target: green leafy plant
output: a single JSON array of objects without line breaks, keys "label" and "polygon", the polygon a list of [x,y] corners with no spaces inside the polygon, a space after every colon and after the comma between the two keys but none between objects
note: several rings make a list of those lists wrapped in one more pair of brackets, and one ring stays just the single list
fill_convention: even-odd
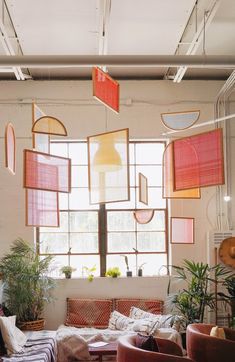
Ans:
[{"label": "green leafy plant", "polygon": [[114,268],[110,268],[106,271],[105,276],[111,277],[115,278],[121,275],[121,273],[119,267],[112,267]]},{"label": "green leafy plant", "polygon": [[87,278],[89,282],[92,282],[94,278],[94,274],[93,274],[96,270],[96,265],[94,265],[94,266],[90,268],[86,266],[82,266],[84,267],[82,268],[85,273],[87,274]]},{"label": "green leafy plant", "polygon": [[3,257],[0,262],[0,270],[3,280],[3,292],[6,306],[11,314],[16,314],[18,322],[34,321],[40,318],[44,308],[44,304],[52,300],[51,292],[55,285],[54,280],[48,276],[52,260],[52,256],[47,256],[41,259],[34,249],[28,242],[18,237],[13,243],[10,249],[10,252]]},{"label": "green leafy plant", "polygon": [[75,269],[77,268],[74,268],[70,266],[64,266],[60,269],[61,273],[65,274],[66,279],[67,278],[71,278],[72,272],[77,270]]},{"label": "green leafy plant", "polygon": [[203,323],[206,305],[213,310],[215,306],[216,294],[211,290],[211,285],[216,283],[224,278],[229,272],[225,267],[218,265],[211,267],[207,264],[201,263],[197,263],[185,259],[183,263],[182,267],[176,266],[172,266],[173,271],[176,273],[173,278],[184,282],[186,286],[182,289],[173,294],[170,294],[170,289],[171,279],[168,288],[168,302],[171,306],[171,310],[184,316],[186,326],[191,323]]},{"label": "green leafy plant", "polygon": [[222,284],[226,289],[227,290],[227,294],[226,294],[222,292],[218,292],[218,294],[222,299],[225,303],[229,305],[231,309],[231,318],[230,327],[234,328],[235,326],[235,275],[233,272],[232,274],[225,278],[225,279]]}]

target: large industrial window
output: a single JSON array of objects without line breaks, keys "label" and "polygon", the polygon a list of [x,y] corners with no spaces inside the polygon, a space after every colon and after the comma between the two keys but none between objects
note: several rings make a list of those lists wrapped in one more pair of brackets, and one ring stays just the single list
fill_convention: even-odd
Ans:
[{"label": "large industrial window", "polygon": [[[40,228],[37,233],[38,249],[41,255],[54,254],[54,276],[61,276],[59,271],[62,265],[70,265],[76,269],[72,277],[86,277],[86,270],[95,266],[96,270],[92,273],[96,276],[104,275],[106,270],[110,267],[119,266],[122,276],[126,276],[126,267],[124,255],[128,257],[128,264],[133,276],[137,275],[138,268],[143,264],[143,275],[157,275],[162,266],[167,264],[167,211],[166,202],[162,197],[162,157],[165,146],[164,142],[142,141],[131,141],[129,145],[130,149],[130,201],[126,202],[109,203],[104,205],[89,205],[88,172],[87,145],[85,141],[72,142],[51,142],[51,154],[72,158],[72,194],[60,194],[59,198],[60,206],[60,228]],[[140,172],[148,178],[149,206],[139,202],[139,176]],[[138,224],[132,214],[135,209],[154,209],[154,216],[148,224]]]}]

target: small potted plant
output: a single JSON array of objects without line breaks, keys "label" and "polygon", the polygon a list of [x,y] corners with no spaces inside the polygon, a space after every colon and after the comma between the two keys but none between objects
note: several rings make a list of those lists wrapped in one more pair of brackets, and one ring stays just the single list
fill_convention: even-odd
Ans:
[{"label": "small potted plant", "polygon": [[109,277],[116,278],[121,275],[121,273],[119,267],[112,267],[114,268],[110,268],[106,271],[105,276]]},{"label": "small potted plant", "polygon": [[86,266],[83,266],[82,270],[85,271],[86,275],[87,273],[87,278],[89,282],[92,282],[94,278],[94,274],[93,274],[96,270],[96,265],[94,265],[94,266],[90,268]]},{"label": "small potted plant", "polygon": [[77,271],[75,270],[77,269],[70,266],[63,266],[60,271],[61,271],[61,273],[65,274],[65,278],[68,279],[70,279],[73,271]]},{"label": "small potted plant", "polygon": [[129,270],[129,268],[128,257],[126,255],[122,255],[120,256],[124,257],[126,265],[126,269],[127,269],[126,273],[127,277],[132,277],[132,271]]},{"label": "small potted plant", "polygon": [[137,273],[139,277],[142,277],[143,275],[143,267],[146,263],[145,262],[141,264],[138,268],[138,273]]}]

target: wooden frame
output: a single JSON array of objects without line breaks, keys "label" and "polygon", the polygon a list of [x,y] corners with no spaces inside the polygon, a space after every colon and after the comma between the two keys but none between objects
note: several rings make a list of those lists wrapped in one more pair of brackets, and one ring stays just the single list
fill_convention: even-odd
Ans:
[{"label": "wooden frame", "polygon": [[[11,122],[9,122],[6,127],[5,130],[5,167],[14,175],[15,175],[16,169],[16,140],[15,135],[14,128]],[[9,141],[10,141],[9,138],[11,136],[13,143],[13,150],[10,150],[9,147],[10,146]],[[10,152],[12,152],[11,158],[12,157],[13,159],[13,163],[14,164],[10,165]]]},{"label": "wooden frame", "polygon": [[59,196],[58,192],[52,192],[55,193],[56,194],[57,202],[57,225],[52,225],[54,226],[49,225],[45,225],[33,224],[34,223],[30,224],[28,222],[28,192],[31,191],[38,192],[36,191],[47,192],[51,192],[51,191],[38,190],[34,189],[25,189],[25,224],[26,226],[43,227],[52,227],[57,228],[55,227],[60,227],[60,223],[59,206]]},{"label": "wooden frame", "polygon": [[216,183],[204,185],[201,186],[201,185],[190,187],[183,188],[177,189],[176,186],[176,179],[175,174],[176,176],[175,163],[175,153],[173,150],[173,169],[174,177],[173,175],[174,183],[173,187],[174,191],[178,191],[189,190],[196,187],[206,187],[222,185],[225,183],[224,163],[223,141],[223,132],[222,128],[218,128],[218,129],[213,130],[196,134],[192,136],[188,136],[184,137],[172,142],[174,147],[175,142],[180,141],[186,140],[189,138],[208,134],[219,130],[220,134],[221,150],[222,170],[222,179],[220,184]]},{"label": "wooden frame", "polygon": [[[93,67],[92,72],[93,91],[93,97],[95,98],[107,107],[116,113],[119,113],[119,103],[120,91],[120,87],[119,83],[115,80],[108,74],[104,72],[101,68],[97,67]],[[95,85],[96,73],[97,71],[101,72],[103,76],[114,84],[117,88],[117,94],[118,104],[116,109],[112,107],[112,106],[108,104],[101,98],[96,93]]]},{"label": "wooden frame", "polygon": [[[121,202],[130,200],[130,181],[129,160],[129,128],[124,128],[126,129],[122,129],[103,133],[95,135],[89,136],[87,137],[88,157],[88,184],[89,194],[90,204],[92,205],[104,203]],[[92,188],[91,183],[92,185],[91,178],[91,158],[90,139],[92,138],[106,135],[110,134],[114,134],[119,132],[123,132],[124,130],[126,133],[126,146],[127,150],[126,157],[127,164],[126,165],[127,171],[126,169],[127,185],[127,198],[121,200],[101,201],[97,202],[93,202],[92,199],[91,194]]]},{"label": "wooden frame", "polygon": [[[49,135],[49,134],[61,136],[67,136],[67,131],[63,123],[58,119],[54,117],[50,116],[43,116],[39,118],[33,123],[32,129],[32,133],[43,134]],[[54,122],[59,124],[63,130],[63,133],[59,133],[53,132],[47,133],[49,132],[35,130],[38,125],[40,122],[45,120],[46,119],[50,119],[54,121]]]},{"label": "wooden frame", "polygon": [[[25,188],[29,188],[39,190],[51,191],[55,192],[70,193],[71,191],[71,159],[59,156],[52,155],[45,153],[31,150],[27,149],[24,149],[24,160],[23,179],[23,187]],[[55,189],[31,187],[30,186],[26,184],[26,156],[27,152],[33,153],[39,155],[50,158],[54,158],[62,160],[66,160],[68,163],[68,191],[58,190]]]},{"label": "wooden frame", "polygon": [[[47,148],[46,152],[49,153],[50,153],[50,137],[49,135],[41,134],[42,135],[34,133],[32,135],[32,147],[37,150],[37,151],[42,152],[42,149],[38,149],[37,144],[37,139],[43,138],[47,142],[44,142],[45,144],[47,143]],[[41,117],[45,116],[45,114],[33,101],[32,106],[32,127],[36,121]],[[38,112],[38,116],[37,114]]]},{"label": "wooden frame", "polygon": [[145,204],[146,205],[148,205],[148,180],[146,176],[145,176],[141,173],[139,173],[139,202],[141,202]]},{"label": "wooden frame", "polygon": [[[171,244],[176,244],[191,245],[195,243],[195,220],[194,218],[186,217],[171,217],[170,220],[170,240]],[[173,232],[174,234],[173,227],[173,221],[175,220],[191,220],[192,222],[192,235],[191,242],[186,241],[188,240],[182,241],[174,241],[174,237]]]},{"label": "wooden frame", "polygon": [[[190,111],[185,111],[161,113],[161,118],[162,122],[166,128],[170,129],[171,130],[178,130],[176,131],[188,129],[192,127],[198,120],[200,116],[200,110],[192,110]],[[176,128],[170,127],[168,124],[167,126],[165,119],[164,121],[164,116],[167,115],[178,115],[182,114],[183,115],[192,113],[198,113],[198,114],[195,120],[190,125],[186,127]]]}]

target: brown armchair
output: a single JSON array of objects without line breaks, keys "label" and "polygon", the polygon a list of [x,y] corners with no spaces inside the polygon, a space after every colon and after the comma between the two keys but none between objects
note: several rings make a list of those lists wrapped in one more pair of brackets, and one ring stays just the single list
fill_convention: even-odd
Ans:
[{"label": "brown armchair", "polygon": [[182,357],[182,351],[180,347],[175,343],[171,341],[166,339],[156,338],[159,349],[160,352],[152,352],[144,350],[137,348],[135,343],[136,339],[136,335],[127,336],[129,335],[121,337],[118,341],[117,354],[117,362],[142,362],[146,361],[151,362],[193,362],[190,359]]},{"label": "brown armchair", "polygon": [[226,339],[222,339],[215,337],[210,337],[210,332],[213,325],[205,324],[192,324],[187,327],[187,350],[188,356],[197,362],[219,362],[223,361],[230,362],[235,362],[235,330],[224,328]]}]

